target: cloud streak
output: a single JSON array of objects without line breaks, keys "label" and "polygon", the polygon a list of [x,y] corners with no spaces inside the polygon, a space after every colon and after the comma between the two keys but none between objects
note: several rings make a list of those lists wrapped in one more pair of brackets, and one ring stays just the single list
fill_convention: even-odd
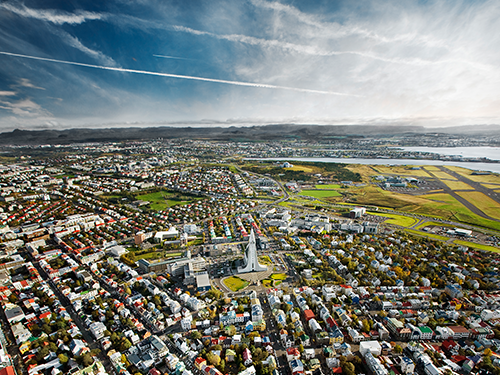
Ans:
[{"label": "cloud streak", "polygon": [[80,24],[88,20],[99,20],[104,17],[102,14],[80,10],[78,10],[73,13],[58,10],[48,9],[35,9],[29,8],[24,5],[17,7],[10,3],[4,2],[0,3],[0,7],[23,17],[36,19],[53,23],[58,25],[67,24]]},{"label": "cloud streak", "polygon": [[328,91],[291,87],[257,83],[216,79],[201,77],[166,73],[129,69],[114,67],[96,65],[76,62],[26,55],[0,51],[0,54],[9,56],[29,59],[56,63],[91,68],[112,71],[147,75],[183,79],[217,83],[249,87],[275,89],[318,94],[344,96],[358,97],[360,95],[332,91]]},{"label": "cloud streak", "polygon": [[186,60],[196,60],[194,59],[193,59],[181,57],[170,56],[164,55],[153,54],[154,57],[169,59]]}]

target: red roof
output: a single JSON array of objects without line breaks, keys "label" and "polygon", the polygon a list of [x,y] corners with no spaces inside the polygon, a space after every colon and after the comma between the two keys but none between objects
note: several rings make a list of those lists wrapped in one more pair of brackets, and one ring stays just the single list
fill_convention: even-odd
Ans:
[{"label": "red roof", "polygon": [[0,375],[15,375],[15,374],[14,370],[12,366],[9,366],[0,370]]},{"label": "red roof", "polygon": [[307,322],[308,321],[311,319],[315,318],[315,316],[312,310],[309,309],[304,311],[304,316]]}]

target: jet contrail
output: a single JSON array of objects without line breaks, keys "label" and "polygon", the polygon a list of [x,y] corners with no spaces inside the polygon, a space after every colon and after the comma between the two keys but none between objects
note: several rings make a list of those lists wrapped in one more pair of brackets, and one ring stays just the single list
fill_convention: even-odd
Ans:
[{"label": "jet contrail", "polygon": [[194,60],[194,59],[179,57],[165,55],[161,55],[153,54],[154,57],[164,58],[166,59],[170,59],[187,60]]},{"label": "jet contrail", "polygon": [[106,70],[115,71],[165,77],[192,80],[218,83],[242,86],[262,88],[278,89],[302,92],[331,95],[359,97],[359,95],[338,92],[330,91],[325,91],[310,89],[298,88],[257,83],[216,79],[201,77],[164,73],[158,72],[137,70],[88,64],[70,61],[60,60],[27,55],[6,52],[0,51],[0,54],[10,56],[30,59],[57,63]]}]

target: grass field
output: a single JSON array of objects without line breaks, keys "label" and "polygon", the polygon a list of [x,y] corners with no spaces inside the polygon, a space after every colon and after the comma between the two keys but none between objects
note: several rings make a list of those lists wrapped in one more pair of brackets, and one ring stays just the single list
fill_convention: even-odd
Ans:
[{"label": "grass field", "polygon": [[481,184],[481,185],[489,189],[500,189],[500,184],[488,184],[485,183]]},{"label": "grass field", "polygon": [[416,229],[421,229],[430,226],[434,226],[447,227],[454,228],[455,226],[449,224],[437,222],[429,221],[425,221],[427,222],[422,223],[415,228]]},{"label": "grass field", "polygon": [[425,169],[429,171],[440,171],[440,169],[438,167],[429,165],[430,166],[425,166]]},{"label": "grass field", "polygon": [[294,165],[293,167],[289,168],[284,168],[284,170],[302,171],[308,173],[310,173],[314,171],[314,169],[312,168],[300,165]]},{"label": "grass field", "polygon": [[467,184],[463,182],[457,180],[453,181],[449,180],[441,180],[441,182],[442,182],[448,186],[451,189],[455,191],[456,190],[474,190],[474,188]]},{"label": "grass field", "polygon": [[401,166],[391,166],[378,165],[372,167],[381,174],[392,174],[409,176],[420,177],[431,177],[425,170],[421,169],[410,169],[413,167]]},{"label": "grass field", "polygon": [[457,192],[457,194],[464,198],[489,216],[500,220],[500,205],[495,201],[486,195],[480,192],[476,191],[470,192]]},{"label": "grass field", "polygon": [[449,240],[449,238],[431,233],[416,231],[418,230],[406,229],[405,230],[406,232],[417,235],[430,238],[431,239],[445,241]]},{"label": "grass field", "polygon": [[473,213],[454,198],[451,195],[443,193],[444,194],[433,194],[425,196],[426,195],[420,196],[435,202],[426,203],[421,206],[416,208],[414,212],[416,212],[428,215],[476,225],[497,230],[500,230],[500,223],[491,220],[485,219]]},{"label": "grass field", "polygon": [[478,249],[480,250],[484,250],[493,252],[500,253],[500,249],[496,247],[487,245],[478,244],[471,242],[460,240],[454,240],[456,241],[452,241],[456,244],[465,246]]},{"label": "grass field", "polygon": [[440,171],[431,171],[432,175],[433,175],[439,179],[442,180],[454,180],[456,181],[457,179],[451,175],[447,173]]},{"label": "grass field", "polygon": [[414,218],[401,215],[387,213],[367,212],[367,214],[378,216],[386,217],[389,219],[385,220],[385,223],[401,226],[404,227],[410,227],[415,224],[418,220]]},{"label": "grass field", "polygon": [[474,171],[467,169],[459,167],[447,166],[446,168],[450,169],[459,174],[466,177],[473,181],[481,183],[493,183],[500,184],[500,175],[498,174],[480,175],[471,175]]},{"label": "grass field", "polygon": [[287,277],[288,276],[284,273],[274,273],[270,275],[271,279],[276,280],[285,280]]},{"label": "grass field", "polygon": [[176,205],[183,205],[191,203],[202,198],[191,197],[182,195],[177,193],[165,191],[160,191],[136,196],[137,199],[150,202],[151,209],[158,211],[163,210]]},{"label": "grass field", "polygon": [[338,192],[334,190],[304,190],[299,194],[309,196],[316,198],[338,197],[342,195]]},{"label": "grass field", "polygon": [[245,288],[249,285],[249,282],[240,278],[236,276],[232,276],[223,280],[223,282],[228,288],[234,292],[238,291]]},{"label": "grass field", "polygon": [[143,259],[155,259],[170,258],[175,257],[182,256],[183,252],[169,253],[165,253],[162,251],[153,251],[148,253],[137,255],[136,256],[136,260]]},{"label": "grass field", "polygon": [[334,184],[327,184],[323,185],[315,185],[315,188],[318,189],[330,190],[335,189],[340,189],[341,187],[340,185]]}]

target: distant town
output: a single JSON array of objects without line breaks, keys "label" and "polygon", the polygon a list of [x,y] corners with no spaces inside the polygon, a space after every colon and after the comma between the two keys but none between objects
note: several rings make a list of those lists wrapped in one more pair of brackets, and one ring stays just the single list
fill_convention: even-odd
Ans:
[{"label": "distant town", "polygon": [[[4,146],[0,155],[0,374],[55,375],[59,374],[288,375],[401,375],[500,374],[500,175],[487,171],[471,171],[461,167],[344,165],[306,161],[264,160],[270,158],[384,158],[492,162],[488,157],[469,157],[402,151],[388,140],[363,138],[346,141],[339,139],[321,143],[297,140],[269,141],[164,140]],[[464,139],[455,142],[451,136],[425,144],[432,147],[471,145]]]}]

